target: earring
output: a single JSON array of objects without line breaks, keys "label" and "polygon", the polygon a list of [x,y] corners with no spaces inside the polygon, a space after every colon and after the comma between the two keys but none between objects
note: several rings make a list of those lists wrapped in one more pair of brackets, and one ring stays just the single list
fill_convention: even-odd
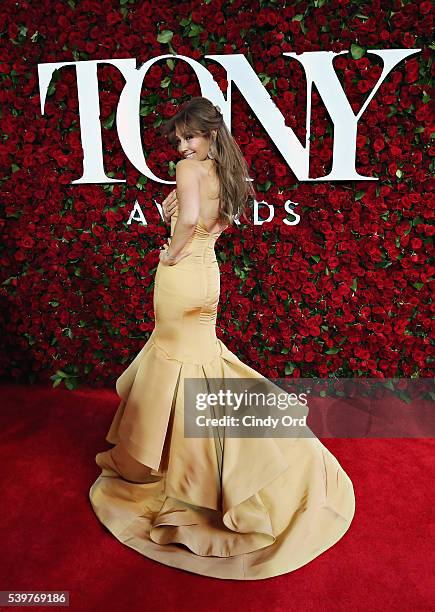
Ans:
[{"label": "earring", "polygon": [[[215,156],[212,152],[212,146],[210,146],[207,156],[210,159],[214,159],[215,157]],[[213,138],[212,144],[216,143],[215,142],[215,141]]]}]

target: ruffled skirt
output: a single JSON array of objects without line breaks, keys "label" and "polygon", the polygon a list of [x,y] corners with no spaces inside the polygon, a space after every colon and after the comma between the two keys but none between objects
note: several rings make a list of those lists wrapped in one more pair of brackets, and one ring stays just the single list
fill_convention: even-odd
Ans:
[{"label": "ruffled skirt", "polygon": [[204,379],[233,378],[264,378],[234,355],[220,339],[216,340],[216,355],[202,364],[176,360],[156,343],[154,333],[117,381],[116,388],[121,400],[106,438],[114,447],[96,455],[96,461],[102,472],[90,489],[90,500],[97,517],[119,541],[149,558],[167,565],[214,578],[245,580],[262,579],[286,573],[301,567],[335,544],[348,530],[355,511],[355,500],[352,482],[331,452],[314,435],[291,438],[238,438],[215,435],[208,438],[184,438],[184,378]]}]

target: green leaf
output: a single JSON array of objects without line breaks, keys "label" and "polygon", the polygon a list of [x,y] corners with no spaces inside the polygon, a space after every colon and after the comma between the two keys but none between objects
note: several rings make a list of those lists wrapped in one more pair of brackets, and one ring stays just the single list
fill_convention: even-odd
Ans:
[{"label": "green leaf", "polygon": [[173,32],[170,30],[164,30],[158,34],[157,37],[157,41],[163,44],[165,44],[172,40],[173,36]]},{"label": "green leaf", "polygon": [[264,184],[260,185],[259,186],[259,191],[264,191],[264,192],[268,191],[272,184],[273,183],[269,180],[267,180]]},{"label": "green leaf", "polygon": [[288,375],[292,374],[295,368],[295,366],[293,363],[289,362],[285,364],[285,374]]},{"label": "green leaf", "polygon": [[113,125],[114,119],[116,114],[117,113],[113,112],[111,114],[106,120],[103,124],[103,127],[107,129],[111,129]]},{"label": "green leaf", "polygon": [[395,175],[396,173],[396,176],[400,179],[402,178],[403,174],[402,170],[401,169],[397,169]]},{"label": "green leaf", "polygon": [[194,37],[199,35],[203,30],[202,26],[198,25],[200,24],[192,23],[188,35],[190,37]]},{"label": "green leaf", "polygon": [[148,106],[141,106],[139,113],[140,116],[146,116],[150,115],[153,111],[153,110],[155,110]]},{"label": "green leaf", "polygon": [[355,201],[357,201],[361,199],[365,194],[365,191],[360,190],[355,193]]},{"label": "green leaf", "polygon": [[412,226],[412,221],[410,221],[410,223],[409,227],[404,233],[405,236],[409,234],[411,230]]},{"label": "green leaf", "polygon": [[325,351],[326,354],[334,354],[338,353],[341,349],[338,347],[333,347]]},{"label": "green leaf", "polygon": [[64,328],[64,335],[71,339],[73,338],[73,334],[71,329],[69,328]]},{"label": "green leaf", "polygon": [[294,21],[302,21],[304,17],[304,15],[302,14],[298,14],[296,15],[291,19]]},{"label": "green leaf", "polygon": [[350,48],[351,54],[353,59],[359,59],[364,55],[366,50],[362,47],[354,43],[352,44],[351,45],[351,50]]},{"label": "green leaf", "polygon": [[318,255],[311,255],[311,258],[314,259],[314,260],[317,264],[320,260],[320,256]]},{"label": "green leaf", "polygon": [[355,292],[357,289],[357,280],[359,279],[355,278],[354,278],[352,283],[351,285],[351,289]]},{"label": "green leaf", "polygon": [[55,83],[52,81],[49,86],[47,90],[47,97],[52,96],[54,94],[55,88]]}]

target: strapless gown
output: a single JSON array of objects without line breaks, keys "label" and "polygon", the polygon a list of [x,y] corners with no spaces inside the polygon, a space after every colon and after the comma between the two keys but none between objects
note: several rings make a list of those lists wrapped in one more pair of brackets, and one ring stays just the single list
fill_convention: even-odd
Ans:
[{"label": "strapless gown", "polygon": [[[190,378],[215,379],[229,378],[265,379],[262,375],[241,361],[216,335],[215,329],[220,290],[220,275],[214,247],[220,232],[208,233],[200,219],[186,248],[193,253],[173,266],[158,265],[155,278],[154,297],[155,327],[147,342],[115,382],[120,402],[105,439],[114,446],[96,455],[96,462],[102,471],[88,493],[92,507],[99,520],[119,541],[149,558],[169,566],[220,579],[253,580],[280,575],[301,567],[335,544],[348,530],[355,511],[355,500],[352,482],[335,457],[315,436],[290,438],[218,438],[190,438],[184,437],[183,380]],[[176,214],[171,217],[171,235],[176,222]]]}]

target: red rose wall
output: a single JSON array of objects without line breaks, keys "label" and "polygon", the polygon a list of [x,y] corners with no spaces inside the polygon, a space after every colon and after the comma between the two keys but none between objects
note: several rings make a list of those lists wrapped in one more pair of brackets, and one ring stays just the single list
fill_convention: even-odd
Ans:
[{"label": "red rose wall", "polygon": [[[378,177],[377,181],[299,183],[235,86],[232,97],[232,133],[245,155],[258,197],[275,206],[274,221],[257,226],[244,223],[225,232],[215,244],[222,277],[217,334],[241,359],[267,376],[433,377],[433,201],[430,187],[432,118],[431,2],[392,1],[225,2],[48,1],[37,2],[5,2],[0,15],[1,178],[2,240],[0,289],[2,334],[1,377],[22,382],[53,380],[52,384],[110,386],[144,344],[153,328],[152,290],[159,249],[169,233],[153,201],[161,202],[173,187],[148,180],[128,162],[117,139],[114,116],[124,80],[114,66],[98,66],[105,171],[108,176],[127,180],[117,185],[71,185],[83,173],[75,68],[64,67],[50,85],[44,112],[41,116],[37,69],[38,63],[136,57],[138,66],[154,56],[170,53],[189,56],[204,64],[226,96],[225,70],[204,55],[243,53],[301,143],[305,138],[306,86],[304,73],[298,62],[282,56],[286,52],[350,50],[333,61],[337,73],[355,114],[380,76],[381,60],[365,52],[371,49],[418,48],[422,51],[401,62],[386,78],[359,122],[356,164],[359,174]],[[144,78],[140,110],[144,152],[151,171],[165,180],[174,180],[177,154],[155,130],[185,100],[201,93],[193,70],[183,61],[162,60],[154,65]],[[314,87],[313,96],[310,177],[326,175],[332,158],[333,126]],[[286,199],[298,202],[299,225],[284,225]],[[126,223],[136,199],[149,224]]]}]

